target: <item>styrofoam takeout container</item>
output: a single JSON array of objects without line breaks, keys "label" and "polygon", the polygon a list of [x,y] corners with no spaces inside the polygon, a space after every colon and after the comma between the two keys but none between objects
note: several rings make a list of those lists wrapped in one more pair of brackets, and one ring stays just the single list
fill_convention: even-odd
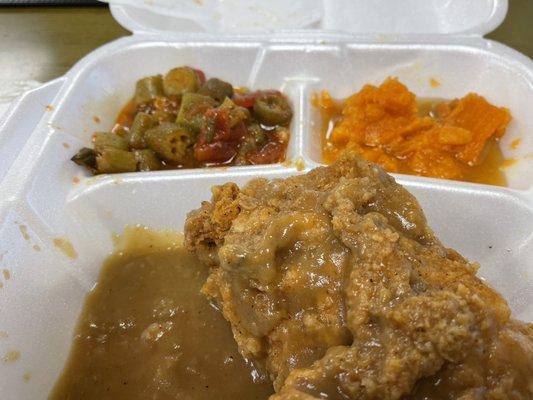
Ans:
[{"label": "styrofoam takeout container", "polygon": [[[136,79],[185,64],[204,70],[209,75],[253,88],[281,88],[291,100],[295,111],[287,158],[303,160],[306,171],[320,165],[318,112],[309,104],[312,93],[325,87],[336,97],[348,96],[366,83],[379,83],[388,76],[395,75],[419,96],[453,98],[474,90],[495,104],[510,107],[514,118],[501,144],[505,156],[520,160],[505,172],[510,188],[506,188],[399,175],[397,179],[417,196],[434,230],[444,243],[481,264],[480,275],[506,296],[517,318],[533,321],[533,75],[533,61],[515,51],[481,36],[499,25],[507,9],[506,0],[386,1],[326,0],[322,17],[311,29],[248,33],[200,32],[194,24],[131,6],[111,6],[114,17],[134,34],[105,45],[82,59],[65,76],[24,95],[0,123],[0,269],[10,272],[10,279],[0,273],[0,332],[0,358],[10,351],[21,351],[18,362],[0,362],[0,399],[16,400],[45,398],[62,369],[70,347],[74,325],[86,294],[94,286],[101,263],[112,249],[111,235],[122,231],[126,224],[143,224],[155,228],[182,229],[186,213],[210,197],[210,186],[231,180],[242,183],[258,175],[273,178],[298,173],[294,164],[134,173],[92,177],[68,159],[82,146],[89,145],[92,131],[109,129],[121,107],[131,97]],[[70,240],[79,257],[69,259],[52,244],[58,236]],[[515,150],[510,149],[510,141],[520,137],[523,143]],[[442,84],[436,89],[428,84],[432,77]]]}]

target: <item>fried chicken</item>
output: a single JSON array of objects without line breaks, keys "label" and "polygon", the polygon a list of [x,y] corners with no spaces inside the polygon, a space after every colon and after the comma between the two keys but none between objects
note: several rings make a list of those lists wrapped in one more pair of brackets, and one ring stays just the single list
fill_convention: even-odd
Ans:
[{"label": "fried chicken", "polygon": [[[352,156],[345,156],[332,166],[316,169],[305,175],[275,180],[255,179],[241,189],[231,183],[213,188],[213,199],[189,214],[185,227],[186,243],[212,271],[202,291],[215,301],[230,324],[242,355],[265,369],[277,392],[271,400],[306,399],[422,399],[426,389],[439,379],[447,385],[441,397],[434,395],[432,399],[447,399],[449,392],[462,399],[533,399],[533,327],[511,320],[509,307],[500,295],[476,277],[477,264],[469,262],[454,251],[443,247],[428,226],[416,199],[377,166]],[[506,357],[509,353],[526,355],[518,358]],[[467,380],[457,378],[466,374],[473,379]]]}]

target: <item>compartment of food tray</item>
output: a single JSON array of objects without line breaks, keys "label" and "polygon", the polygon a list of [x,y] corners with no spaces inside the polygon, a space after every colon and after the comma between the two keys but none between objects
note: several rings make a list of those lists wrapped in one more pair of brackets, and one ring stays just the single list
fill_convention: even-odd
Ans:
[{"label": "compartment of food tray", "polygon": [[344,99],[358,92],[367,84],[378,86],[389,77],[395,77],[421,100],[451,100],[465,96],[469,93],[476,93],[495,106],[508,108],[512,118],[499,142],[498,160],[505,186],[516,189],[528,189],[532,183],[528,172],[533,166],[532,152],[533,138],[530,133],[533,127],[533,116],[528,109],[528,103],[533,100],[532,77],[523,64],[509,62],[503,57],[482,47],[469,47],[461,45],[432,45],[422,44],[417,46],[403,45],[378,45],[370,47],[363,45],[347,45],[339,60],[338,68],[324,68],[318,82],[309,87],[306,95],[309,100],[310,116],[309,127],[304,138],[305,155],[317,163],[324,163],[323,148],[324,119],[317,107],[313,105],[313,97],[325,89],[334,99]]},{"label": "compartment of food tray", "polygon": [[[9,314],[3,319],[2,330],[18,333],[2,340],[6,351],[17,351],[21,358],[17,363],[0,365],[8,382],[16,382],[26,373],[32,374],[29,382],[14,389],[19,397],[31,397],[50,390],[62,368],[68,355],[77,318],[86,295],[95,284],[102,262],[112,249],[112,236],[121,233],[125,226],[140,224],[156,229],[181,230],[188,212],[210,197],[210,187],[232,181],[241,185],[258,175],[252,170],[240,171],[235,169],[204,174],[178,174],[168,171],[151,174],[128,174],[119,179],[108,176],[70,188],[68,196],[48,213],[21,200],[20,205],[5,218],[0,234],[0,242],[10,245],[2,264],[11,272],[11,279],[5,282],[0,295]],[[428,223],[446,246],[453,247],[471,260],[481,263],[479,274],[505,296],[517,318],[528,320],[532,318],[529,268],[533,250],[529,227],[533,224],[533,211],[526,200],[503,189],[473,188],[466,184],[402,176],[400,182],[417,197],[428,218]],[[293,171],[279,169],[260,173],[263,178],[274,178],[292,175]],[[43,179],[35,182],[33,186],[41,194],[50,189],[49,182]],[[31,319],[19,318],[31,308]],[[76,253],[68,251],[70,246]]]},{"label": "compartment of food tray", "polygon": [[81,140],[82,151],[73,154],[73,160],[93,173],[110,173],[144,171],[167,169],[186,169],[219,166],[275,164],[293,156],[294,150],[290,131],[297,101],[289,97],[296,95],[282,81],[275,87],[262,80],[254,79],[254,70],[262,62],[260,44],[253,43],[179,43],[170,46],[153,43],[142,46],[129,46],[111,54],[107,54],[82,69],[74,79],[72,88],[58,108],[51,125]]}]

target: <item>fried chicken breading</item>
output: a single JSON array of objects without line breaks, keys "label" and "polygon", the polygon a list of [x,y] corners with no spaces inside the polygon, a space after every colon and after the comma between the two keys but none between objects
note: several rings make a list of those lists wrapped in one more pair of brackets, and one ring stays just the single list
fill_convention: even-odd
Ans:
[{"label": "fried chicken breading", "polygon": [[[454,251],[442,246],[429,228],[416,199],[378,167],[352,156],[345,156],[332,166],[316,169],[305,175],[276,180],[255,179],[241,189],[231,183],[213,188],[213,199],[189,214],[185,229],[187,246],[213,269],[202,291],[216,301],[231,326],[242,355],[263,367],[273,381],[276,393],[271,400],[328,398],[333,399],[415,399],[433,377],[440,376],[449,383],[469,369],[479,377],[470,383],[453,386],[461,399],[533,399],[533,387],[529,382],[533,368],[533,336],[531,326],[510,320],[510,310],[502,297],[476,277],[477,264],[470,263]],[[503,369],[493,365],[504,347],[529,355],[519,361],[507,360]],[[501,397],[489,395],[500,390]]]}]

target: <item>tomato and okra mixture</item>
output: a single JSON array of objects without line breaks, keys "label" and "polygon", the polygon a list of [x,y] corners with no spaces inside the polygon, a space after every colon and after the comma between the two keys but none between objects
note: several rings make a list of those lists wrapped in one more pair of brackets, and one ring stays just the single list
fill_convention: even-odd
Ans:
[{"label": "tomato and okra mixture", "polygon": [[169,70],[166,75],[149,76],[137,81],[134,98],[123,108],[112,131],[95,133],[92,139],[93,147],[81,149],[71,160],[85,167],[95,174],[201,167],[223,165],[248,165],[277,163],[284,160],[289,137],[289,128],[293,112],[287,99],[281,92],[274,90],[251,91],[241,88],[235,88],[229,83],[216,78],[206,79],[203,71],[184,66]]}]

